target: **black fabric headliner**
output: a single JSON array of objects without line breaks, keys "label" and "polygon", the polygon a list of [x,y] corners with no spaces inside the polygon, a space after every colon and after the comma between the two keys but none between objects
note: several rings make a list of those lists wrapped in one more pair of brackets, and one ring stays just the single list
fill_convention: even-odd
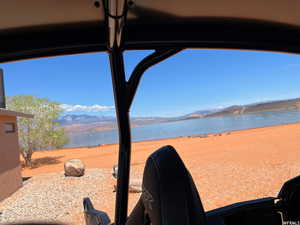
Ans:
[{"label": "black fabric headliner", "polygon": [[[203,18],[198,20],[194,19],[188,22],[181,23],[155,24],[139,25],[141,24],[129,24],[125,27],[124,34],[124,50],[143,49],[153,49],[178,47],[187,48],[201,48],[246,49],[300,53],[300,31],[299,27],[289,25],[252,20],[245,20],[222,18]],[[95,23],[82,23],[51,26],[42,26],[4,31],[0,32],[1,47],[0,48],[0,58],[1,62],[5,62],[24,59],[91,52],[107,51],[106,44],[106,36],[102,35],[105,28],[103,24]]]},{"label": "black fabric headliner", "polygon": [[[257,0],[247,1],[230,0],[224,1],[215,0],[205,1],[189,0],[185,1],[175,0],[158,1],[140,0],[134,2],[128,11],[128,16],[124,32],[124,50],[171,48],[201,48],[244,49],[274,51],[300,53],[300,17],[297,10],[300,6],[300,2],[288,2],[275,0],[263,3]],[[28,0],[27,4],[22,4],[22,10],[16,11],[12,10],[14,0],[10,1],[4,1],[0,3],[0,9],[7,8],[8,12],[0,14],[0,61],[5,62],[42,57],[82,53],[107,51],[106,42],[107,35],[103,7],[95,8],[94,1],[76,0],[70,5],[67,0],[62,0],[55,4],[53,0],[44,0],[44,3],[35,4],[35,0]],[[63,17],[64,11],[67,16]]]}]

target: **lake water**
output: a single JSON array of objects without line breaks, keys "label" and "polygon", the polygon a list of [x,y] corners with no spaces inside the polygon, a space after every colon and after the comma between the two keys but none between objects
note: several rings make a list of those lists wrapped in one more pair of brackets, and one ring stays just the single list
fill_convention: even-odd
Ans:
[{"label": "lake water", "polygon": [[[291,111],[268,112],[252,114],[229,116],[231,117],[216,117],[195,119],[148,125],[132,128],[131,133],[132,137],[132,141],[152,140],[155,139],[170,138],[184,136],[190,136],[211,133],[245,129],[261,127],[289,123],[300,122],[300,111],[296,110],[289,110]],[[70,141],[65,147],[89,146],[93,146],[101,144],[113,144],[118,143],[118,133],[116,129],[112,130],[77,133],[72,133],[68,134]]]}]

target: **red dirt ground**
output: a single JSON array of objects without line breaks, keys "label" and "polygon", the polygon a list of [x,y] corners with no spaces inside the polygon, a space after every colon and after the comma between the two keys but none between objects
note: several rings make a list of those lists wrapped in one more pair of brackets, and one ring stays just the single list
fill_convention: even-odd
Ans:
[{"label": "red dirt ground", "polygon": [[[212,134],[205,138],[197,137],[187,137],[159,140],[139,142],[133,144],[131,165],[135,173],[141,175],[143,170],[143,165],[148,156],[155,150],[164,145],[171,145],[175,147],[193,176],[203,202],[205,209],[208,210],[235,202],[268,196],[276,196],[282,185],[286,180],[300,174],[300,123],[229,132],[226,132],[219,136]],[[46,151],[42,151],[34,153],[33,158],[38,167],[31,169],[23,169],[22,173],[24,177],[33,176],[39,174],[62,171],[64,162],[75,158],[83,160],[87,168],[111,168],[117,161],[117,145],[104,145],[104,146],[89,148],[78,148]],[[110,215],[113,216],[114,206],[114,199],[110,195],[111,203],[109,206],[96,206],[109,211]],[[130,198],[129,209],[131,209],[139,195],[130,194]]]}]

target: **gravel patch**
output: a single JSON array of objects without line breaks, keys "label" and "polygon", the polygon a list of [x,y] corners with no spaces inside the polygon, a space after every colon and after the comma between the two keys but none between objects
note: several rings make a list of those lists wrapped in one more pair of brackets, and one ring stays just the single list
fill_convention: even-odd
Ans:
[{"label": "gravel patch", "polygon": [[[74,225],[84,224],[82,201],[83,197],[90,197],[96,209],[107,212],[112,221],[114,220],[115,194],[113,190],[116,180],[112,178],[111,169],[87,169],[86,174],[82,177],[65,177],[63,172],[35,176],[27,180],[25,185],[10,197],[0,203],[0,225],[12,222],[37,221],[58,222]],[[194,179],[206,211],[237,202],[271,196],[276,197],[284,182],[300,174],[300,163],[296,162],[290,163],[277,161],[276,163],[271,160],[266,160],[253,164],[246,164],[243,162],[235,162],[225,161],[211,162],[201,166],[197,161],[190,160],[188,167]],[[144,165],[133,166],[131,173],[131,179],[140,179],[142,174]],[[135,205],[141,194],[129,194],[129,214]]]},{"label": "gravel patch", "polygon": [[[81,177],[65,177],[63,172],[35,176],[28,180],[25,185],[10,197],[1,202],[0,203],[0,224],[5,224],[14,222],[45,221],[50,222],[59,221],[66,224],[74,224],[71,222],[74,215],[82,214],[83,209],[82,200],[85,197],[89,197],[92,199],[96,196],[101,199],[102,190],[107,189],[107,191],[111,192],[111,187],[107,187],[107,183],[111,180],[111,171],[108,169],[87,169],[85,175]],[[106,204],[104,197],[104,195],[102,203]],[[84,221],[80,220],[80,224]]]}]

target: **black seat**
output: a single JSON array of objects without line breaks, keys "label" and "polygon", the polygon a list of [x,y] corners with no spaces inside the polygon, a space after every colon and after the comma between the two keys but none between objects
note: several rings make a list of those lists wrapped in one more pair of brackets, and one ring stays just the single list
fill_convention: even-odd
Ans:
[{"label": "black seat", "polygon": [[285,182],[278,195],[278,198],[281,199],[280,205],[282,209],[284,218],[284,220],[289,221],[299,221],[300,219],[300,176],[298,176]]},{"label": "black seat", "polygon": [[196,188],[191,176],[176,151],[172,146],[165,146],[154,152],[147,160],[144,171],[143,180],[143,192],[136,206],[129,217],[126,225],[143,225],[147,224],[158,225],[203,225],[207,224],[204,210]]}]

